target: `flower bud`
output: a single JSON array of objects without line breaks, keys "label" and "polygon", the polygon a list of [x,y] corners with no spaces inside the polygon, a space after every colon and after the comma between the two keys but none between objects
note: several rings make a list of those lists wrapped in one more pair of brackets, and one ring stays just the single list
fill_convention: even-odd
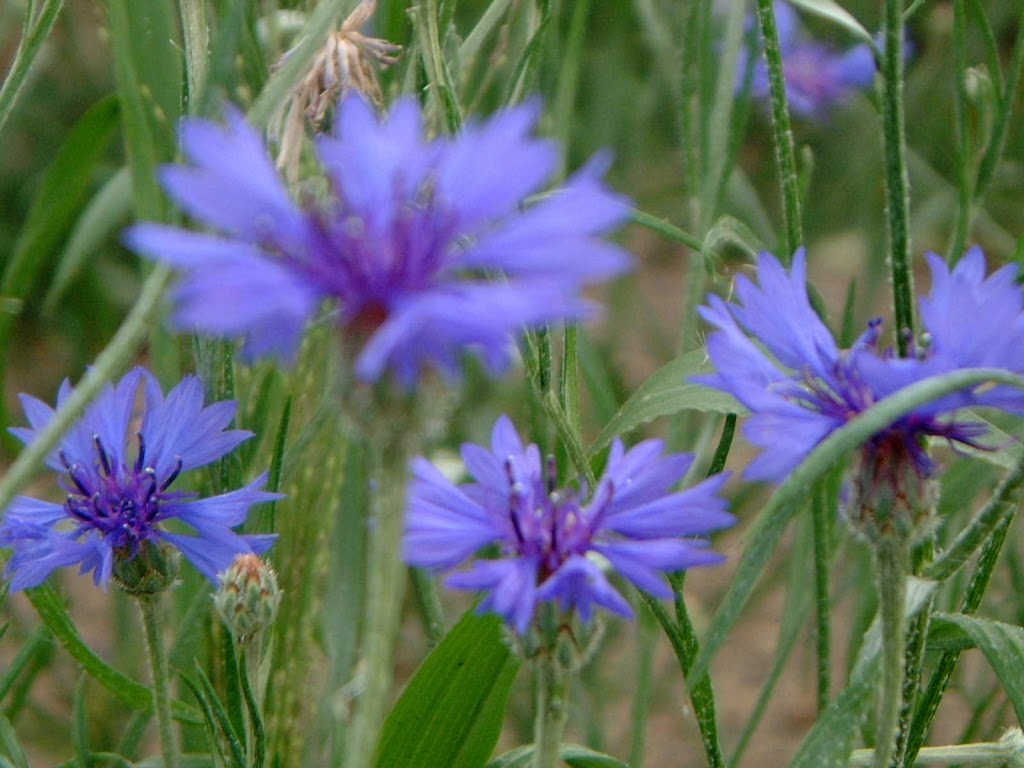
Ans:
[{"label": "flower bud", "polygon": [[146,540],[141,542],[134,553],[127,547],[118,548],[114,553],[113,576],[124,591],[135,597],[140,597],[154,595],[167,589],[177,578],[180,560],[180,552],[166,545]]},{"label": "flower bud", "polygon": [[214,595],[215,607],[230,631],[240,643],[246,643],[272,624],[276,616],[282,593],[278,586],[276,575],[270,566],[255,554],[240,554],[235,558],[230,567],[219,575],[220,587]]}]

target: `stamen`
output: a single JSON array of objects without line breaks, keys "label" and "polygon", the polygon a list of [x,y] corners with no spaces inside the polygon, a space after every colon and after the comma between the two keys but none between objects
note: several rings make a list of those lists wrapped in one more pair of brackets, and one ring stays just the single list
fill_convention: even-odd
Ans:
[{"label": "stamen", "polygon": [[160,489],[161,492],[165,491],[174,481],[178,476],[182,470],[183,463],[181,457],[177,455],[176,460],[175,468],[164,482],[161,484]]},{"label": "stamen", "polygon": [[547,456],[544,468],[544,475],[547,494],[550,496],[554,493],[557,487],[557,468],[556,459],[554,455]]},{"label": "stamen", "polygon": [[525,540],[520,526],[519,513],[522,509],[522,496],[518,489],[519,485],[515,480],[514,475],[512,458],[507,458],[504,465],[506,474],[509,481],[510,487],[510,499],[509,516],[517,541],[521,546]]},{"label": "stamen", "polygon": [[141,432],[137,432],[136,435],[138,441],[139,449],[134,468],[135,473],[140,473],[145,465],[145,459],[146,449],[144,437]]},{"label": "stamen", "polygon": [[96,447],[98,455],[104,471],[104,474],[108,477],[112,477],[112,471],[110,462],[101,440],[98,434],[93,434],[93,441]]}]

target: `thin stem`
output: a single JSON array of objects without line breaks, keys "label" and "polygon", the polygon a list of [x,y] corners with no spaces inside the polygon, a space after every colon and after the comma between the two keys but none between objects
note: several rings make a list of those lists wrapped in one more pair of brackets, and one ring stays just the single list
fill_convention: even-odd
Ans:
[{"label": "thin stem", "polygon": [[[1024,752],[1024,737],[1019,728],[1014,728],[1006,733],[999,741],[926,748],[920,750],[917,755],[915,764],[940,766],[969,765],[976,768],[1009,766],[1016,767],[1023,765],[1022,756]],[[872,765],[875,750],[865,749],[853,751],[848,765],[855,767]]]},{"label": "thin stem", "polygon": [[905,540],[899,535],[889,535],[881,538],[876,545],[875,554],[879,591],[879,606],[881,621],[883,661],[883,676],[881,698],[877,720],[874,768],[890,768],[899,724],[905,666],[907,566],[908,547]]},{"label": "thin stem", "polygon": [[827,484],[820,480],[811,505],[812,511],[814,559],[817,671],[817,710],[820,715],[827,707],[830,700],[831,678],[831,600],[829,591],[830,581],[831,544],[833,536],[832,519],[834,512],[828,503]]},{"label": "thin stem", "polygon": [[794,251],[803,244],[803,237],[798,175],[796,169],[795,152],[787,99],[781,50],[772,0],[758,0],[758,19],[768,73],[775,149],[779,169],[784,211],[785,229],[782,247],[782,261],[788,265]]},{"label": "thin stem", "polygon": [[989,537],[997,525],[1014,514],[1024,495],[1024,455],[1021,460],[1002,481],[997,489],[983,507],[976,514],[948,548],[932,563],[923,572],[925,578],[942,582],[957,571]]},{"label": "thin stem", "polygon": [[403,535],[406,486],[406,463],[405,457],[386,455],[382,445],[370,445],[371,452],[375,452],[373,474],[375,491],[371,505],[371,516],[367,560],[368,567],[365,624],[362,636],[364,682],[348,743],[345,768],[367,768],[371,764],[390,695],[393,678],[393,652],[398,632],[407,570],[399,554]]},{"label": "thin stem", "polygon": [[187,80],[187,104],[189,112],[193,112],[195,107],[201,103],[200,92],[206,83],[208,67],[210,38],[206,14],[206,0],[179,0],[179,8],[184,46]]},{"label": "thin stem", "polygon": [[0,131],[12,112],[20,92],[27,81],[30,68],[55,23],[63,4],[63,0],[45,0],[38,11],[30,4],[26,7],[22,38],[19,42],[11,67],[0,88]]},{"label": "thin stem", "polygon": [[904,45],[903,0],[885,0],[884,29],[885,42],[882,65],[882,119],[887,217],[890,246],[890,260],[898,352],[902,357],[907,355],[915,326],[913,310],[914,294],[910,252],[909,180],[907,166],[903,94],[904,76]]},{"label": "thin stem", "polygon": [[975,187],[976,202],[983,196],[994,175],[996,166],[1004,150],[1014,103],[1024,64],[1024,11],[1022,11],[1018,24],[1017,36],[1015,41],[1012,59],[1001,96],[1000,104],[991,138],[980,166]]},{"label": "thin stem", "polygon": [[537,681],[536,710],[534,732],[534,768],[557,768],[560,764],[560,751],[568,716],[570,679],[568,671],[551,654],[543,654],[537,658]]},{"label": "thin stem", "polygon": [[164,768],[177,768],[178,758],[176,736],[171,715],[169,692],[169,674],[166,654],[163,642],[159,612],[160,594],[139,596],[138,601],[142,618],[153,683],[154,704],[159,730]]},{"label": "thin stem", "polygon": [[423,622],[428,647],[433,649],[445,635],[445,622],[443,610],[435,581],[427,570],[417,568],[410,568],[409,572],[415,598]]},{"label": "thin stem", "polygon": [[[951,650],[942,654],[929,681],[928,687],[920,700],[909,730],[908,746],[905,751],[905,766],[913,765],[937,712],[944,693],[958,661],[961,651]],[[966,615],[973,615],[978,609],[993,572],[1016,509],[1012,509],[996,527],[982,549],[978,559],[978,565],[968,585],[960,612]]]},{"label": "thin stem", "polygon": [[[670,642],[684,676],[689,677],[699,650],[699,644],[682,595],[682,576],[670,579],[675,594],[676,620],[674,621],[659,601],[643,592],[639,593],[664,631]],[[718,739],[716,709],[713,689],[709,675],[705,673],[691,685],[689,693],[700,732],[709,768],[722,768],[726,765]]]},{"label": "thin stem", "polygon": [[955,127],[957,140],[954,149],[956,160],[958,203],[957,215],[954,233],[947,256],[947,261],[952,263],[959,259],[965,248],[970,227],[971,201],[973,194],[973,187],[970,169],[971,148],[969,138],[969,108],[966,78],[967,74],[966,11],[964,0],[953,0],[953,48],[955,75]]}]

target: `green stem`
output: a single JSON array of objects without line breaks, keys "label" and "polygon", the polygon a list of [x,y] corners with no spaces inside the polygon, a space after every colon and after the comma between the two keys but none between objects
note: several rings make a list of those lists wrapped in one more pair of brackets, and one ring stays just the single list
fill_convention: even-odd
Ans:
[{"label": "green stem", "polygon": [[187,111],[192,112],[201,102],[201,90],[205,85],[208,71],[210,38],[206,14],[206,0],[179,0],[179,12],[181,21],[187,76]]},{"label": "green stem", "polygon": [[1017,36],[1014,44],[1013,55],[1008,74],[1005,80],[995,125],[978,173],[975,189],[976,202],[982,197],[994,175],[996,166],[1004,150],[1015,97],[1016,97],[1024,63],[1024,11],[1022,11],[1018,24]]},{"label": "green stem", "polygon": [[947,256],[947,262],[953,263],[959,259],[965,248],[970,227],[971,201],[973,194],[971,172],[971,147],[969,139],[969,103],[966,80],[967,73],[966,12],[964,0],[953,0],[953,50],[955,73],[955,119],[956,141],[954,149],[956,160],[958,203],[957,215],[954,233]]},{"label": "green stem", "polygon": [[536,710],[534,730],[534,768],[557,768],[561,764],[560,751],[568,715],[570,681],[568,671],[550,654],[543,654],[537,658],[537,681]]},{"label": "green stem", "polygon": [[890,258],[897,346],[901,356],[907,355],[915,327],[913,311],[914,293],[910,253],[909,181],[907,168],[904,105],[903,101],[904,55],[903,0],[885,0],[884,31],[885,42],[882,64],[882,119],[887,217],[890,246]]},{"label": "green stem", "polygon": [[159,310],[159,301],[171,274],[165,266],[158,266],[144,283],[142,291],[133,308],[106,348],[102,351],[55,415],[25,448],[0,481],[0,510],[6,509],[16,495],[40,468],[66,431],[73,425],[107,382],[111,380],[128,365],[153,323]]},{"label": "green stem", "polygon": [[830,580],[831,545],[833,534],[832,517],[834,512],[828,503],[828,493],[825,481],[820,481],[811,503],[813,528],[816,627],[817,676],[817,713],[822,713],[828,706],[830,699],[831,677],[831,602],[829,590]]},{"label": "green stem", "polygon": [[0,129],[1,131],[12,111],[19,95],[28,78],[29,70],[55,23],[63,4],[63,0],[45,0],[38,12],[33,14],[33,3],[26,6],[22,36],[9,71],[0,88]]},{"label": "green stem", "polygon": [[147,652],[149,657],[153,682],[154,704],[159,730],[162,755],[164,768],[177,768],[178,758],[176,737],[171,714],[169,691],[169,671],[161,632],[162,628],[159,613],[160,594],[139,596],[138,600],[143,622]]},{"label": "green stem", "polygon": [[[911,724],[905,756],[904,765],[913,765],[930,728],[957,663],[961,652],[957,650],[951,650],[943,653],[935,667],[926,690],[919,703]],[[977,568],[968,585],[960,612],[966,615],[972,615],[977,612],[993,572],[1015,512],[1014,507],[998,524],[979,555]]]},{"label": "green stem", "polygon": [[876,544],[875,554],[879,591],[879,606],[881,621],[883,664],[882,692],[875,733],[876,741],[874,768],[890,768],[899,723],[905,667],[907,567],[908,547],[904,538],[897,534],[882,537]]},{"label": "green stem", "polygon": [[433,649],[443,639],[445,632],[445,622],[443,609],[435,582],[428,571],[418,568],[410,568],[409,573],[413,590],[423,623],[428,647]]},{"label": "green stem", "polygon": [[[926,644],[935,597],[932,596],[925,600],[909,627],[906,644],[904,681],[894,755],[893,765],[904,766],[904,759],[908,748],[913,716],[919,697]],[[923,568],[934,558],[935,544],[934,534],[929,534],[926,538],[913,552],[913,573],[919,576]]]},{"label": "green stem", "polygon": [[[638,593],[650,609],[668,638],[684,677],[689,677],[699,650],[699,644],[682,595],[682,576],[670,578],[675,595],[676,620],[673,620],[659,601],[643,592]],[[705,673],[690,684],[689,694],[700,732],[709,768],[723,768],[726,764],[719,744],[714,693],[709,675]]]},{"label": "green stem", "polygon": [[407,476],[405,456],[384,455],[403,451],[386,451],[379,443],[370,447],[374,464],[372,471],[374,493],[371,505],[367,559],[368,572],[365,623],[362,635],[364,683],[359,699],[351,733],[347,745],[346,768],[367,768],[371,765],[390,695],[393,678],[393,654],[399,627],[407,570],[400,555],[403,531]]},{"label": "green stem", "polygon": [[938,581],[944,581],[959,569],[990,536],[995,527],[1008,517],[1012,516],[1024,495],[1024,455],[1012,471],[1004,477],[996,491],[940,557],[923,570],[923,577]]},{"label": "green stem", "polygon": [[[969,765],[975,768],[982,768],[986,766],[1018,768],[1024,764],[1024,737],[1019,728],[1014,728],[1006,733],[998,742],[988,742],[939,747],[924,748],[918,752],[915,764],[940,766]],[[853,751],[849,764],[853,767],[871,766],[874,758],[874,750],[866,749]]]},{"label": "green stem", "polygon": [[803,244],[803,237],[798,175],[796,169],[795,152],[786,93],[782,57],[773,5],[773,0],[758,0],[758,19],[768,71],[775,149],[779,169],[784,212],[785,228],[781,259],[785,265],[789,263],[795,250]]}]

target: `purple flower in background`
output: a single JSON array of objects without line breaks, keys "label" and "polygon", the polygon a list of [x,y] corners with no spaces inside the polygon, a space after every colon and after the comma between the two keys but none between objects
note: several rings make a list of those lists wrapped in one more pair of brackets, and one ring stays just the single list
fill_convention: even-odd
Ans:
[{"label": "purple flower in background", "polygon": [[246,338],[245,355],[293,359],[305,325],[327,299],[337,302],[338,321],[361,347],[355,369],[362,380],[375,381],[389,368],[404,386],[411,387],[427,364],[457,378],[462,352],[472,349],[496,373],[514,358],[513,336],[520,328],[589,317],[596,308],[580,296],[583,286],[618,275],[630,267],[628,254],[599,237],[622,224],[629,204],[602,185],[603,162],[592,163],[549,196],[524,208],[523,199],[541,191],[558,167],[553,143],[530,136],[540,111],[536,103],[509,109],[450,138],[424,139],[420,106],[410,97],[397,102],[387,119],[379,119],[370,105],[351,95],[339,106],[336,135],[319,137],[316,150],[331,187],[327,198],[300,208],[291,200],[259,136],[240,114],[230,111],[226,127],[196,118],[182,122],[182,146],[192,165],[165,167],[161,178],[170,196],[197,222],[223,234],[199,233],[147,223],[129,229],[126,242],[142,254],[180,269],[184,275],[173,295],[175,327],[221,336]]},{"label": "purple flower in background", "polygon": [[[156,380],[145,369],[135,368],[114,385],[107,386],[46,462],[61,475],[60,484],[68,495],[63,505],[19,496],[0,521],[0,545],[14,550],[5,572],[13,591],[38,586],[57,568],[79,565],[83,573],[92,571],[95,583],[106,587],[117,560],[132,560],[146,542],[173,546],[214,583],[238,554],[266,552],[276,535],[242,536],[230,530],[244,521],[251,505],[280,498],[279,494],[264,492],[265,474],[246,487],[214,497],[200,499],[193,493],[170,490],[179,474],[219,459],[252,436],[250,432],[225,428],[234,417],[237,403],[228,400],[203,407],[203,386],[196,376],[188,376],[165,396]],[[20,396],[30,427],[10,429],[13,434],[27,444],[48,424],[56,411],[32,396]],[[131,426],[138,386],[144,387],[145,410],[139,427]],[[165,531],[160,525],[175,519],[194,529],[196,536]],[[58,395],[58,409],[73,391],[65,380]]]},{"label": "purple flower in background", "polygon": [[[844,101],[856,91],[871,86],[876,69],[874,58],[869,46],[863,44],[857,45],[844,52],[837,51],[829,45],[806,38],[799,26],[797,14],[788,3],[776,2],[774,7],[782,59],[787,98],[792,112],[807,118],[824,118],[832,107]],[[767,100],[770,95],[767,67],[758,44],[751,80],[751,94],[754,99]],[[741,87],[747,71],[746,51],[743,51],[738,70]]]},{"label": "purple flower in background", "polygon": [[445,582],[451,588],[488,592],[479,609],[500,614],[520,635],[526,633],[539,601],[555,601],[562,610],[577,609],[583,621],[589,621],[595,604],[627,617],[633,616],[628,604],[608,581],[595,555],[599,555],[636,587],[661,598],[673,594],[658,573],[717,563],[724,559],[707,548],[706,534],[735,523],[718,493],[727,478],[720,474],[682,492],[669,491],[686,473],[694,459],[691,454],[663,455],[661,440],[646,440],[627,452],[618,439],[613,444],[604,473],[588,502],[584,493],[556,489],[556,470],[551,459],[544,463],[536,445],[524,446],[510,420],[502,415],[493,428],[491,449],[465,443],[461,455],[475,482],[455,487],[433,464],[420,457],[413,462],[414,479],[410,490],[404,558],[411,565],[441,571],[451,570],[488,544],[499,547],[498,559],[474,561],[469,569],[451,574]]},{"label": "purple flower in background", "polygon": [[[951,271],[942,258],[931,254],[927,257],[932,275],[931,294],[919,301],[919,315],[926,330],[911,356],[902,359],[879,347],[881,320],[875,319],[850,350],[840,350],[830,332],[811,307],[807,296],[805,254],[800,248],[788,273],[773,255],[765,253],[758,258],[758,285],[740,275],[735,282],[739,304],[727,303],[713,295],[700,314],[717,329],[708,339],[708,352],[717,372],[696,380],[732,394],[752,412],[744,428],[747,439],[764,450],[745,472],[750,479],[782,481],[822,440],[879,401],[917,381],[961,369],[994,367],[1024,374],[1024,293],[1016,281],[1016,267],[1007,265],[985,278],[985,255],[977,248],[970,250]],[[994,407],[1024,415],[1024,392],[1007,387],[990,385],[967,389],[919,407],[870,439],[865,448],[866,465],[880,472],[897,472],[901,463],[922,478],[929,478],[935,468],[926,450],[925,438],[932,437],[975,447],[985,432],[983,425],[958,417],[961,408]]]}]

